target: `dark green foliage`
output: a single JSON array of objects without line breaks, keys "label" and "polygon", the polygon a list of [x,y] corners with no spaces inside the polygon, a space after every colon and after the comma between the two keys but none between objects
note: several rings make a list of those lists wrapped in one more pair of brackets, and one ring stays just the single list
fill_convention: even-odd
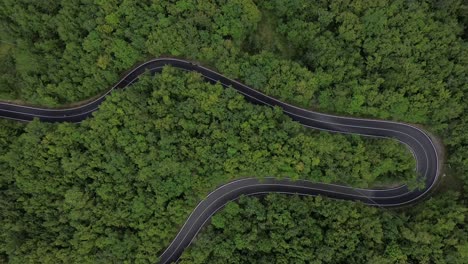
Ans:
[{"label": "dark green foliage", "polygon": [[270,195],[262,199],[242,197],[238,203],[232,203],[212,218],[211,224],[198,237],[194,245],[183,254],[181,263],[390,263],[466,263],[468,259],[468,234],[465,228],[467,223],[466,217],[467,209],[455,202],[457,196],[447,193],[445,197],[438,197],[406,213],[388,211],[349,202],[327,200],[320,197],[312,198],[304,198],[276,195]]},{"label": "dark green foliage", "polygon": [[430,9],[428,4],[411,1],[305,1],[292,1],[286,5],[284,1],[265,1],[264,6],[281,18],[278,24],[278,32],[284,35],[297,52],[296,59],[304,63],[311,71],[331,76],[331,82],[317,94],[320,106],[335,112],[370,115],[385,118],[393,118],[432,125],[440,129],[446,128],[442,124],[458,117],[463,113],[462,97],[466,90],[468,53],[465,45],[458,37],[462,30],[456,19],[448,17],[438,18],[436,13]]},{"label": "dark green foliage", "polygon": [[337,182],[365,186],[384,180],[413,176],[414,162],[410,154],[390,140],[372,140],[370,146],[358,137],[348,137],[306,130],[283,115],[281,110],[248,104],[236,91],[205,83],[198,74],[183,74],[173,69],[168,69],[153,79],[146,77],[128,90],[116,92],[108,98],[95,115],[81,125],[63,124],[56,125],[34,122],[28,125],[24,134],[12,142],[5,142],[5,151],[1,157],[4,175],[1,185],[9,195],[4,197],[5,207],[0,232],[5,237],[0,248],[15,263],[37,260],[44,262],[118,262],[126,260],[154,262],[161,251],[168,244],[197,202],[217,186],[239,177],[256,177],[271,176],[301,178],[324,182]]},{"label": "dark green foliage", "polygon": [[[270,85],[259,82],[251,84],[276,96],[305,106],[317,108],[323,111],[338,112],[355,115],[368,116],[425,124],[430,130],[441,136],[448,149],[450,166],[455,168],[457,176],[466,179],[468,164],[468,148],[467,119],[468,105],[466,101],[468,93],[468,45],[466,41],[467,2],[462,0],[444,1],[307,1],[259,1],[259,6],[277,17],[277,33],[283,36],[294,49],[296,55],[292,59],[298,61],[308,69],[299,75],[309,81],[306,91],[297,82],[286,90],[288,95],[284,92],[271,91]],[[258,62],[263,60],[256,59],[251,65],[257,64],[260,72],[267,72],[262,79],[270,81],[274,75],[269,74],[272,59],[267,59],[268,63]],[[249,75],[247,70],[241,77]],[[303,94],[299,101],[297,94]]]},{"label": "dark green foliage", "polygon": [[[369,1],[358,0],[328,1],[293,0],[131,1],[74,0],[56,1],[2,0],[0,4],[0,98],[52,106],[88,99],[106,90],[126,71],[139,61],[158,56],[180,56],[200,62],[269,94],[297,105],[322,111],[418,123],[440,136],[447,148],[446,159],[450,171],[468,191],[468,85],[467,4],[463,0]],[[269,176],[303,178],[326,182],[340,182],[362,187],[405,181],[412,183],[414,163],[409,152],[391,140],[370,140],[357,137],[305,131],[276,110],[252,106],[233,91],[206,84],[196,75],[167,70],[154,80],[147,78],[129,90],[112,95],[93,118],[80,125],[35,123],[25,126],[0,119],[0,262],[24,263],[33,262],[58,263],[155,262],[159,252],[166,246],[199,199],[216,186],[237,177],[250,176]],[[322,200],[273,197],[263,201],[245,199],[216,218],[193,250],[185,256],[185,262],[258,263],[314,261],[350,263],[418,262],[425,263],[466,263],[466,196],[441,194],[434,200],[399,215],[349,203]],[[257,237],[247,234],[257,226],[263,226]],[[288,233],[285,226],[293,226],[294,232]],[[223,225],[223,221],[233,222],[235,226]]]},{"label": "dark green foliage", "polygon": [[[16,200],[18,197],[19,191],[15,184],[15,179],[10,170],[5,158],[5,154],[9,152],[10,148],[22,132],[22,125],[14,121],[0,120],[0,213],[0,223],[2,226],[0,236],[0,246],[3,250],[0,250],[0,263],[6,263],[8,258],[7,252],[14,251],[16,243],[18,243],[22,238],[21,232],[16,232],[17,222],[25,221],[27,219],[21,219],[20,210],[16,204]],[[14,236],[13,233],[17,233]],[[10,241],[7,244],[6,241]]]},{"label": "dark green foliage", "polygon": [[74,102],[88,98],[108,88],[113,82],[117,81],[120,73],[128,69],[137,62],[151,56],[170,55],[177,56],[190,54],[194,58],[209,60],[215,60],[219,54],[225,54],[233,45],[238,46],[255,27],[260,18],[260,13],[251,1],[201,1],[190,0],[173,3],[166,1],[103,1],[83,0],[38,2],[9,0],[0,2],[0,22],[2,26],[2,37],[14,45],[5,56],[14,57],[15,67],[2,61],[2,80],[10,78],[22,81],[0,86],[0,96],[6,99],[24,99],[31,103],[53,105]]}]

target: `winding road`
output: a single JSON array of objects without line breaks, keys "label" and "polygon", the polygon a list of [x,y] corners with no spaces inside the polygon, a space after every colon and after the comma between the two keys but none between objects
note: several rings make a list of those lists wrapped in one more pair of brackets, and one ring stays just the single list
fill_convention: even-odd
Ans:
[{"label": "winding road", "polygon": [[317,183],[303,180],[293,181],[287,179],[281,180],[270,178],[260,180],[252,178],[240,179],[221,186],[215,190],[199,203],[188,218],[173,241],[160,256],[160,263],[170,263],[176,261],[213,214],[220,209],[228,202],[236,199],[243,195],[255,195],[269,193],[279,193],[305,195],[310,196],[321,195],[337,199],[361,201],[366,204],[383,207],[395,207],[413,204],[427,197],[439,179],[439,154],[435,144],[427,132],[409,124],[389,121],[346,117],[319,113],[293,106],[264,94],[239,82],[230,79],[212,70],[185,60],[170,58],[161,58],[148,61],[137,66],[124,77],[106,93],[95,100],[81,106],[64,109],[48,109],[0,102],[0,117],[22,121],[30,121],[36,118],[46,122],[80,122],[90,116],[113,90],[125,88],[137,80],[140,75],[146,72],[156,73],[161,71],[163,67],[167,65],[187,71],[194,71],[200,73],[208,82],[219,83],[225,87],[231,86],[244,96],[250,102],[262,105],[281,107],[286,114],[305,127],[333,132],[356,134],[367,136],[389,138],[395,139],[408,146],[416,160],[418,177],[425,182],[425,187],[421,189],[411,190],[405,185],[387,189],[360,189],[341,185]]}]

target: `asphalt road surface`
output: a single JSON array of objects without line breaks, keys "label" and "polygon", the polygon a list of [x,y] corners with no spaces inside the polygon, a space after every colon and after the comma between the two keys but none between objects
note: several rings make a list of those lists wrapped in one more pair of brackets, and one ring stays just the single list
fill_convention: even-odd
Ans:
[{"label": "asphalt road surface", "polygon": [[262,105],[281,107],[286,114],[305,127],[333,132],[356,134],[367,136],[390,138],[397,140],[409,147],[417,162],[417,171],[419,179],[425,183],[425,187],[421,189],[411,190],[405,185],[386,189],[360,189],[341,185],[317,183],[301,180],[295,181],[270,178],[262,180],[251,178],[237,180],[221,186],[211,193],[197,205],[173,241],[160,256],[160,263],[170,263],[178,260],[184,249],[189,246],[193,239],[214,213],[220,209],[228,202],[236,199],[243,195],[259,195],[267,193],[278,193],[304,195],[310,196],[321,195],[337,199],[361,201],[366,204],[383,207],[395,207],[413,204],[427,197],[435,186],[439,177],[439,154],[435,144],[427,132],[409,124],[389,121],[346,117],[319,113],[303,109],[278,100],[253,89],[239,82],[230,79],[214,71],[188,61],[170,58],[159,58],[143,63],[132,70],[105,94],[93,101],[81,106],[64,109],[48,109],[0,102],[0,117],[23,121],[30,121],[36,118],[46,122],[80,122],[91,115],[114,89],[123,89],[135,82],[141,74],[147,72],[156,73],[161,71],[163,67],[167,65],[184,70],[199,72],[208,82],[219,83],[226,87],[231,86],[244,96],[250,102]]}]

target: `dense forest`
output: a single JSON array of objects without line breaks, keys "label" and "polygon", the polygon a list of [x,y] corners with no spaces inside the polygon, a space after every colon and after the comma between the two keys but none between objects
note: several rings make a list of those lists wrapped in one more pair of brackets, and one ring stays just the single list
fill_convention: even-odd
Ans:
[{"label": "dense forest", "polygon": [[[16,122],[1,120],[4,125],[2,133],[12,141],[3,143],[1,185],[9,190],[2,195],[8,209],[1,230],[7,244],[4,248],[16,250],[7,253],[15,260],[50,258],[51,262],[85,262],[88,257],[94,262],[104,254],[109,256],[108,262],[130,259],[153,261],[155,257],[170,241],[198,202],[217,186],[237,178],[270,176],[300,178],[323,182],[337,182],[364,187],[388,181],[409,181],[414,175],[414,161],[411,154],[394,141],[378,139],[364,141],[360,138],[307,130],[284,115],[281,110],[250,104],[234,90],[207,83],[196,73],[182,73],[175,69],[168,68],[153,78],[144,78],[127,90],[113,93],[93,116],[79,125],[31,122],[22,134]],[[97,250],[102,252],[93,256],[88,255]],[[27,243],[16,238],[25,236]],[[40,242],[46,242],[40,248],[36,248]]]},{"label": "dense forest", "polygon": [[231,203],[220,213],[214,216],[211,223],[199,237],[192,247],[183,254],[181,263],[363,263],[440,263],[463,264],[468,259],[467,232],[463,228],[465,224],[464,218],[467,211],[464,206],[455,202],[457,198],[453,193],[445,193],[444,198],[435,199],[413,209],[408,213],[386,211],[345,201],[333,201],[321,198],[304,198],[275,195],[270,195],[263,199],[242,197],[238,203]]},{"label": "dense forest", "polygon": [[[417,123],[439,137],[446,147],[446,175],[438,192],[430,201],[399,211],[370,208],[357,203],[273,195],[265,198],[243,198],[217,215],[182,258],[185,263],[303,263],[383,262],[466,263],[468,259],[467,199],[462,190],[468,191],[468,106],[465,99],[468,92],[468,7],[462,0],[440,1],[330,1],[288,0],[180,1],[102,1],[98,0],[32,1],[2,0],[0,4],[0,99],[43,106],[61,106],[88,99],[105,91],[136,63],[158,56],[178,56],[197,61],[266,93],[299,106],[340,114],[388,119]],[[154,262],[199,200],[215,187],[235,178],[268,176],[301,178],[324,182],[338,182],[362,187],[405,182],[416,188],[413,157],[404,147],[394,141],[307,131],[282,114],[280,110],[251,105],[233,90],[206,83],[197,75],[168,68],[160,75],[146,77],[129,89],[113,93],[90,119],[78,125],[33,122],[27,125],[0,119],[0,261],[16,263],[43,262],[102,263],[115,262]]]}]

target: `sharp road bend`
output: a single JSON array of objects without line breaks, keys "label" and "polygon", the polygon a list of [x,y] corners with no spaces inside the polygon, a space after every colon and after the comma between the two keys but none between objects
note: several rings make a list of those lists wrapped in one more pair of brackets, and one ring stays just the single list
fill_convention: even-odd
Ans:
[{"label": "sharp road bend", "polygon": [[212,192],[196,206],[172,242],[160,256],[160,263],[169,263],[177,261],[184,249],[190,245],[193,239],[214,213],[220,209],[227,203],[238,198],[242,195],[258,195],[268,193],[276,193],[293,194],[309,196],[321,195],[337,199],[361,201],[366,204],[383,207],[395,207],[413,204],[427,197],[435,186],[439,177],[439,154],[434,142],[426,131],[409,124],[390,121],[345,117],[320,113],[303,109],[281,101],[262,93],[239,82],[228,78],[214,71],[186,60],[170,58],[159,58],[142,63],[133,69],[106,93],[93,101],[80,106],[64,109],[48,109],[0,102],[0,117],[29,122],[35,118],[47,122],[71,122],[78,123],[90,116],[113,90],[125,88],[137,80],[139,76],[147,72],[154,73],[161,72],[162,68],[167,65],[187,71],[199,72],[206,80],[212,83],[219,83],[225,87],[232,87],[245,96],[248,101],[256,104],[281,107],[284,113],[307,128],[318,129],[333,132],[355,134],[366,136],[389,138],[397,140],[409,147],[416,159],[418,178],[425,182],[424,188],[411,190],[405,185],[393,188],[383,189],[360,189],[341,185],[318,183],[302,180],[291,181],[287,179],[279,180],[272,178],[268,178],[261,180],[250,178],[240,179],[221,186]]}]

